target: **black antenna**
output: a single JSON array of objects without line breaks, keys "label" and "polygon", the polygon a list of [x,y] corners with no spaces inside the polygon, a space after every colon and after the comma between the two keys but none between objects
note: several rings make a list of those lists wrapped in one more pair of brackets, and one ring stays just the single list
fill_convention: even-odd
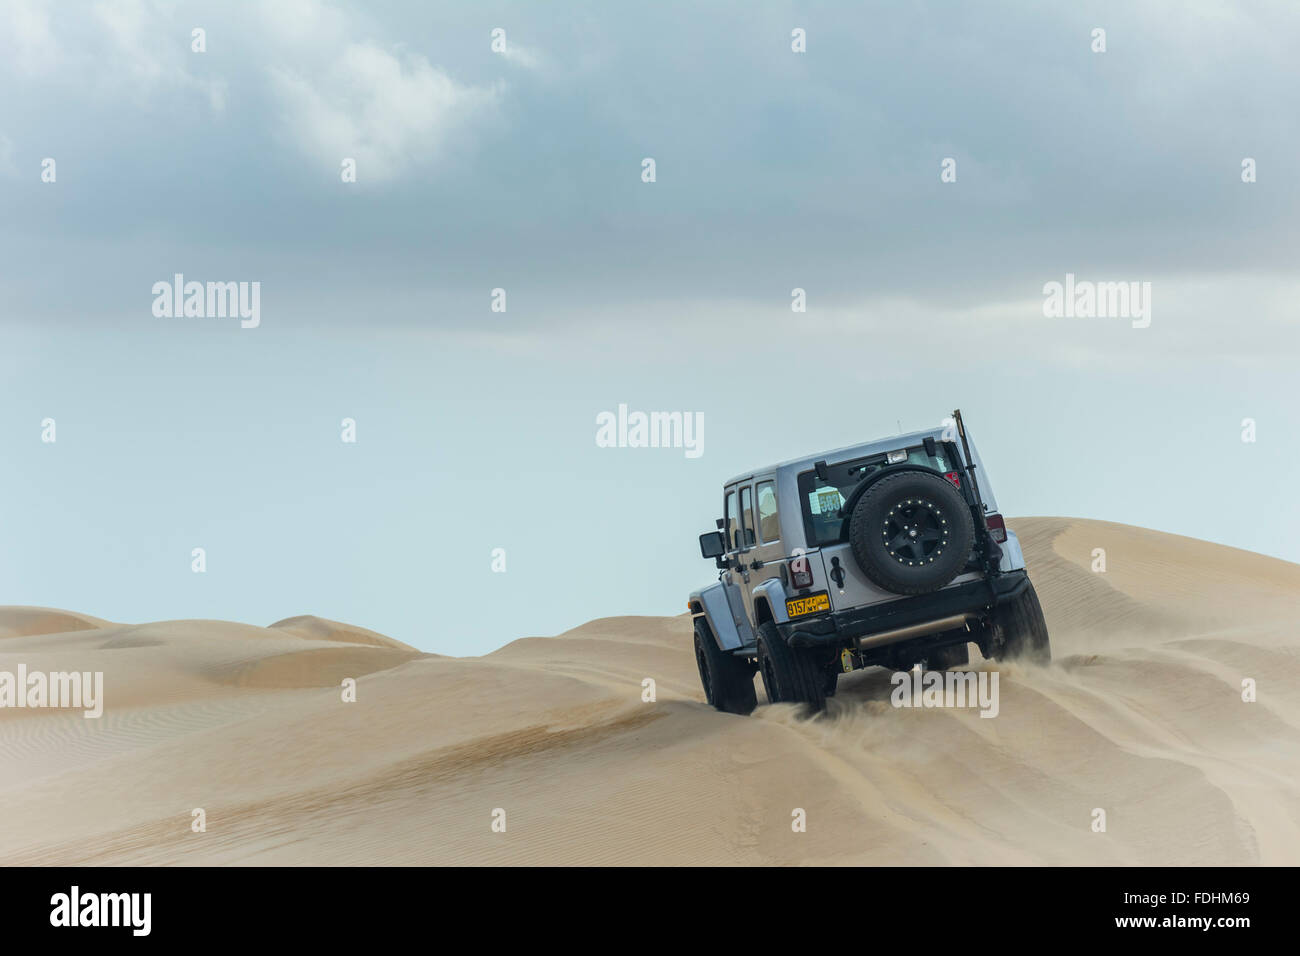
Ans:
[{"label": "black antenna", "polygon": [[953,412],[953,417],[962,445],[963,456],[965,460],[967,472],[976,506],[977,518],[981,530],[987,534],[988,529],[985,514],[985,510],[980,493],[978,482],[974,476],[976,466],[972,458],[960,410],[956,408]]}]

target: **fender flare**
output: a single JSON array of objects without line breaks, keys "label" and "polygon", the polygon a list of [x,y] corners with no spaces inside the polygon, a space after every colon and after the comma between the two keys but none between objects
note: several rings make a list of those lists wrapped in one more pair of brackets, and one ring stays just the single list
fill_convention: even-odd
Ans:
[{"label": "fender flare", "polygon": [[[789,619],[785,607],[786,592],[780,578],[768,578],[755,587],[751,592],[756,608],[759,600],[765,600],[767,604],[773,621],[778,624],[788,623]],[[763,621],[755,621],[756,626]]]},{"label": "fender flare", "polygon": [[720,650],[728,651],[740,648],[743,642],[731,614],[730,606],[721,581],[691,594],[688,599],[688,607],[694,619],[702,616],[709,631]]}]

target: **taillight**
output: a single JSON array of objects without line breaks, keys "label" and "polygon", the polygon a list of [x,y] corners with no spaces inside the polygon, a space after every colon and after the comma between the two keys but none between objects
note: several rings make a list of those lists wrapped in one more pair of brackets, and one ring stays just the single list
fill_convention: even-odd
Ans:
[{"label": "taillight", "polygon": [[945,473],[944,477],[952,483],[956,488],[960,489],[961,487],[960,477],[958,472],[951,472]]},{"label": "taillight", "polygon": [[1002,516],[998,514],[990,514],[986,516],[986,523],[990,533],[995,541],[1004,543],[1007,539],[1007,533],[1004,520]]},{"label": "taillight", "polygon": [[791,561],[789,567],[792,584],[794,588],[810,588],[813,584],[813,577],[809,560],[804,556],[798,556]]}]

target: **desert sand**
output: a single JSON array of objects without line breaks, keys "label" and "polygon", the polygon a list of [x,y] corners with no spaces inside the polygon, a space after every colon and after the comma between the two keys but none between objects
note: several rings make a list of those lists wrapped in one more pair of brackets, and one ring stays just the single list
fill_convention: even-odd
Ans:
[{"label": "desert sand", "polygon": [[[1115,524],[1059,518],[1015,520],[1051,631],[1055,659],[1050,667],[1000,666],[1000,716],[982,720],[976,710],[894,709],[888,672],[874,668],[844,678],[825,715],[807,720],[790,705],[761,705],[750,718],[719,714],[705,704],[692,657],[689,616],[603,618],[556,637],[523,638],[480,658],[428,655],[376,632],[307,616],[260,627],[209,620],[120,625],[76,613],[39,608],[0,608],[0,671],[103,671],[105,709],[97,721],[67,710],[0,709],[0,864],[1300,864],[1300,566],[1200,541]],[[344,703],[340,683],[356,677],[356,702]],[[1106,573],[1092,572],[1094,548],[1106,549]],[[1258,701],[1242,701],[1244,678],[1257,681]],[[806,833],[790,828],[795,807],[806,811]],[[656,681],[657,701],[641,701],[645,677]],[[1092,831],[1094,807],[1106,811],[1106,832]],[[193,809],[205,810],[206,832],[191,830]],[[491,829],[497,808],[505,810],[506,832]],[[992,668],[972,649],[972,667]]]}]

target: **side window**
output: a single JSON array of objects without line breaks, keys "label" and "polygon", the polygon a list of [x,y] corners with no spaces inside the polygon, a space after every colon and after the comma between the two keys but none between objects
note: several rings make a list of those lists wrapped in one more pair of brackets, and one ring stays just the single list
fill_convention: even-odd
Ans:
[{"label": "side window", "polygon": [[759,539],[764,543],[771,543],[780,539],[780,528],[777,511],[777,503],[773,481],[763,481],[756,486],[757,498]]},{"label": "side window", "polygon": [[745,486],[741,491],[741,523],[744,539],[744,548],[752,547],[755,542],[755,526],[752,496],[752,486]]},{"label": "side window", "polygon": [[739,550],[739,540],[736,532],[735,493],[734,492],[727,492],[725,498],[724,521],[725,537],[728,550]]}]

